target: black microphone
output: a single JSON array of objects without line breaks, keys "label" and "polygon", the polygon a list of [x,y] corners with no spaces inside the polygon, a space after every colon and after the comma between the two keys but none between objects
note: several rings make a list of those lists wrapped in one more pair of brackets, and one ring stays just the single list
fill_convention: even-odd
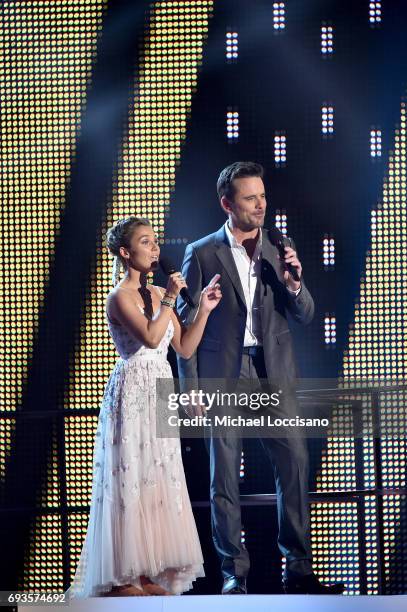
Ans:
[{"label": "black microphone", "polygon": [[[284,260],[285,256],[285,247],[292,247],[292,243],[291,238],[285,236],[277,227],[272,227],[269,231],[269,237],[272,244],[276,246],[279,252],[280,257]],[[290,264],[286,264],[286,268],[292,277],[295,281],[300,281],[297,270]]]},{"label": "black microphone", "polygon": [[[159,260],[159,264],[164,274],[168,276],[178,271],[171,259],[167,257],[163,256]],[[194,308],[196,307],[186,287],[184,287],[180,290],[180,294],[189,307]]]}]

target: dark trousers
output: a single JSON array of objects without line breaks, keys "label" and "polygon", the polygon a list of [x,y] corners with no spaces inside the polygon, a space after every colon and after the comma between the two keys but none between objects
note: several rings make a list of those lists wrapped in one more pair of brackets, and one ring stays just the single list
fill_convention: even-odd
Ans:
[{"label": "dark trousers", "polygon": [[[291,429],[286,438],[261,438],[262,445],[271,462],[276,484],[279,532],[278,543],[281,552],[287,559],[286,574],[309,574],[311,570],[310,524],[308,494],[308,454],[305,439],[299,436]],[[225,578],[231,575],[247,576],[250,565],[249,554],[241,540],[241,516],[239,484],[240,480],[240,466],[242,447],[242,439],[233,435],[229,437],[211,437],[209,441],[210,463],[210,490],[212,533],[215,546],[221,561],[222,574]],[[259,379],[266,379],[266,372],[262,353],[255,357],[243,354],[240,376],[246,383],[248,378],[253,386],[260,385]]]}]

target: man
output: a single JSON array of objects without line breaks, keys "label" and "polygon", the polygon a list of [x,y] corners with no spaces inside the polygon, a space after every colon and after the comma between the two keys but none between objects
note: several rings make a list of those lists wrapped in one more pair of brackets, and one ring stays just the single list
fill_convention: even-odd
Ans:
[{"label": "man", "polygon": [[[294,380],[296,375],[291,335],[287,321],[287,312],[300,324],[308,324],[313,318],[314,304],[302,278],[302,267],[294,249],[286,246],[284,262],[280,259],[277,247],[272,244],[267,230],[263,229],[266,207],[262,166],[252,162],[235,162],[221,172],[217,183],[218,199],[229,220],[218,231],[187,246],[182,269],[192,299],[197,305],[201,291],[215,274],[220,273],[223,299],[209,319],[201,342],[195,355],[190,360],[178,359],[180,380],[191,379],[198,385],[198,379],[224,378],[257,381],[264,379],[287,383]],[[323,586],[312,571],[308,493],[308,457],[304,438],[289,435],[283,438],[262,438],[262,444],[272,463],[276,479],[279,526],[278,545],[287,562],[283,584],[287,593],[341,593],[345,589],[343,584]],[[249,569],[249,555],[241,539],[241,520],[239,482],[239,472],[242,443],[241,438],[234,436],[214,437],[210,438],[211,512],[213,539],[220,561],[224,580],[222,594],[243,594],[247,592],[246,579]],[[188,326],[196,313],[181,298],[178,310],[182,321]],[[281,406],[281,416],[296,415],[295,399]],[[288,272],[288,265],[297,272],[297,280]],[[197,410],[204,413],[204,406]]]}]

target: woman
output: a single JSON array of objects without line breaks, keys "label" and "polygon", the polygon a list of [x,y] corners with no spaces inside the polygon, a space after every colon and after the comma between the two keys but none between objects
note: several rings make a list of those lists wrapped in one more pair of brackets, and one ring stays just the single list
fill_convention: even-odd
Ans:
[{"label": "woman", "polygon": [[125,267],[125,276],[108,296],[106,308],[109,330],[120,356],[106,386],[95,439],[93,483],[90,515],[87,533],[74,580],[68,592],[70,597],[86,597],[102,595],[155,595],[178,594],[190,589],[194,580],[204,575],[202,554],[185,482],[179,438],[155,438],[155,409],[156,379],[173,377],[166,357],[169,344],[186,359],[192,355],[201,339],[208,316],[222,298],[217,275],[202,293],[195,320],[187,329],[182,326],[174,311],[176,296],[186,284],[180,273],[171,274],[166,290],[147,284],[147,274],[157,266],[160,252],[152,227],[148,221],[133,216],[117,222],[107,233],[107,244],[117,263]]}]

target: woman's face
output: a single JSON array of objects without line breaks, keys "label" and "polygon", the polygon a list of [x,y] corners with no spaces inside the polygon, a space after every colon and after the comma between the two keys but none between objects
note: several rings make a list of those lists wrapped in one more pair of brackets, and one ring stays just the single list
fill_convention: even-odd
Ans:
[{"label": "woman's face", "polygon": [[129,268],[133,268],[143,273],[149,272],[157,268],[160,251],[155,233],[151,227],[140,225],[134,231],[130,240],[130,248],[120,247],[120,253],[127,263]]}]

